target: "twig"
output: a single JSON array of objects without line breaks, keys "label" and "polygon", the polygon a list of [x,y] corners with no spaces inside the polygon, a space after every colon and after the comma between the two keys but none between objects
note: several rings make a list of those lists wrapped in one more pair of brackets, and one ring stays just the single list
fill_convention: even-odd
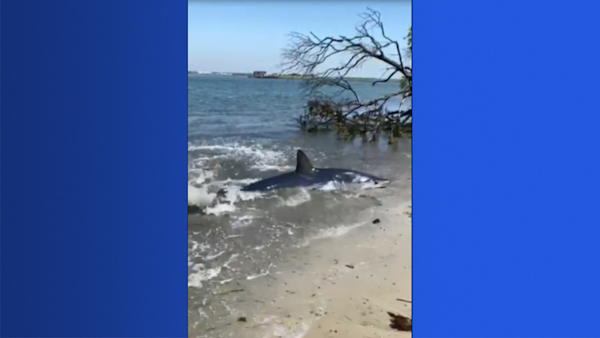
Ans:
[{"label": "twig", "polygon": [[406,300],[399,298],[395,299],[398,301],[400,301],[412,304],[412,301]]}]

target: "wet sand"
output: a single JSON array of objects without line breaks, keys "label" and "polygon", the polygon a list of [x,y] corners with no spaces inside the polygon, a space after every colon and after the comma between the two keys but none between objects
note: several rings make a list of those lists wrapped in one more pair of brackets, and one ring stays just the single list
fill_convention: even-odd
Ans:
[{"label": "wet sand", "polygon": [[[366,224],[339,236],[311,242],[301,254],[294,270],[278,273],[277,282],[263,294],[271,302],[238,328],[241,336],[263,337],[313,338],[334,337],[356,338],[361,337],[410,337],[412,332],[401,332],[390,328],[389,311],[412,319],[412,296],[411,215],[410,200],[390,196],[383,205],[363,214],[358,221]],[[379,219],[379,223],[373,224],[374,219]]]}]

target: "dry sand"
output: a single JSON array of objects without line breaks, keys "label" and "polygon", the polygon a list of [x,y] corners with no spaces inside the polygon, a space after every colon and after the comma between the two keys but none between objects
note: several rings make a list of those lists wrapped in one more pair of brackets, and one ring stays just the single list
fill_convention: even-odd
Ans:
[{"label": "dry sand", "polygon": [[[308,338],[315,337],[398,337],[400,332],[390,329],[389,311],[412,318],[412,276],[411,235],[410,218],[402,212],[410,212],[410,208],[406,204],[403,208],[394,208],[387,211],[380,211],[378,217],[382,223],[372,225],[377,228],[370,239],[361,238],[358,234],[344,243],[344,248],[340,248],[338,268],[332,279],[333,283],[324,283],[322,290],[326,306],[326,313],[308,332],[304,337]],[[409,332],[403,336],[412,336]],[[350,268],[347,263],[355,268]]]},{"label": "dry sand", "polygon": [[[272,285],[268,298],[273,299],[260,315],[248,322],[248,329],[257,333],[256,328],[261,327],[259,337],[315,338],[334,337],[354,338],[399,337],[411,337],[411,332],[402,332],[391,329],[388,311],[412,318],[412,295],[411,214],[410,198],[389,197],[384,200],[383,205],[361,216],[357,224],[364,224],[338,236],[311,241],[299,258],[304,268],[278,274],[276,286]],[[373,224],[374,219],[380,219],[379,223]]]}]

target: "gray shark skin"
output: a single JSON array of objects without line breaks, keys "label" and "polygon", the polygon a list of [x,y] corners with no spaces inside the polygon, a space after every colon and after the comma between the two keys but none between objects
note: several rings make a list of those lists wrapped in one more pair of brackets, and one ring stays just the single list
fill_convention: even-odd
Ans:
[{"label": "gray shark skin", "polygon": [[332,168],[315,168],[302,150],[298,150],[297,155],[297,162],[295,171],[268,178],[245,186],[240,190],[249,192],[262,191],[269,191],[281,189],[301,187],[312,189],[322,187],[328,184],[338,187],[344,187],[360,189],[383,188],[389,184],[390,180],[353,170]]}]

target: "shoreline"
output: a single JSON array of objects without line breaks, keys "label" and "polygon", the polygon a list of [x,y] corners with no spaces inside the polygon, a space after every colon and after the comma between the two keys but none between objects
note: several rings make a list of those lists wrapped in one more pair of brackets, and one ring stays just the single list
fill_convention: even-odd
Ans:
[{"label": "shoreline", "polygon": [[[245,332],[252,337],[320,338],[327,337],[361,338],[366,337],[411,337],[412,333],[391,329],[389,311],[412,319],[412,218],[406,213],[411,213],[411,200],[402,200],[396,197],[389,197],[379,206],[361,216],[359,222],[363,224],[337,236],[314,240],[295,255],[297,259],[294,270],[281,271],[274,277],[276,281],[262,291],[265,298],[273,299],[258,312],[247,317],[248,322],[237,327],[240,333]],[[373,223],[376,218],[379,222]]]},{"label": "shoreline", "polygon": [[[188,320],[195,321],[204,318],[188,328],[188,336],[193,337],[212,337],[233,335],[238,338],[308,338],[341,337],[356,338],[413,336],[411,332],[403,332],[391,329],[389,312],[412,318],[412,219],[406,214],[411,212],[412,196],[410,170],[395,176],[394,183],[388,188],[365,192],[364,197],[373,196],[379,203],[351,217],[330,218],[337,226],[307,233],[305,240],[288,243],[281,248],[285,253],[262,262],[254,274],[238,278],[225,277],[213,292],[219,297],[209,299],[201,308],[188,309]],[[197,222],[188,220],[188,228]],[[246,263],[256,264],[251,257]]]}]

